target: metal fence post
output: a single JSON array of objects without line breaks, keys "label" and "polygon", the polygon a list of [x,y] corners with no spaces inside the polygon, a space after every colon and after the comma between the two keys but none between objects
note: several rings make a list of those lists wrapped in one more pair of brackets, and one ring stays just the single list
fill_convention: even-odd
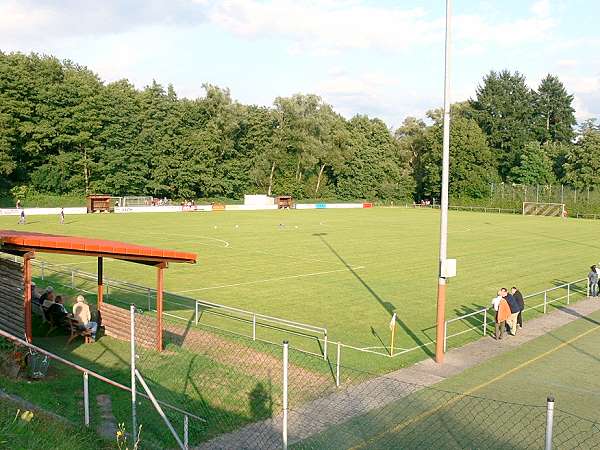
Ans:
[{"label": "metal fence post", "polygon": [[147,292],[148,307],[148,311],[150,311],[152,310],[151,305],[151,289],[148,289]]},{"label": "metal fence post", "polygon": [[196,300],[195,305],[195,324],[198,325],[199,317],[198,319],[199,311],[198,303]]},{"label": "metal fence post", "polygon": [[546,423],[545,446],[545,450],[552,450],[553,429],[553,425],[554,405],[555,400],[553,396],[547,396],[547,410]]},{"label": "metal fence post", "polygon": [[487,334],[487,309],[485,309],[484,312],[483,330],[483,336],[486,336]]},{"label": "metal fence post", "polygon": [[84,422],[87,427],[89,427],[90,421],[89,398],[88,372],[83,372],[84,396]]},{"label": "metal fence post", "polygon": [[256,314],[253,314],[253,319],[252,328],[253,326],[252,333],[253,339],[255,342],[256,338]]},{"label": "metal fence post", "polygon": [[589,297],[591,292],[591,287],[589,279],[587,280],[586,295],[588,297]]},{"label": "metal fence post", "polygon": [[567,305],[571,304],[570,303],[570,284],[571,283],[567,284]]},{"label": "metal fence post", "polygon": [[446,320],[444,323],[444,340],[443,345],[444,353],[446,352],[447,348],[447,327],[448,323]]},{"label": "metal fence post", "polygon": [[341,345],[339,341],[337,344],[336,370],[336,387],[340,387],[340,369],[341,349]]},{"label": "metal fence post", "polygon": [[546,314],[547,310],[547,291],[544,291],[544,296],[543,313]]},{"label": "metal fence post", "polygon": [[184,439],[183,443],[186,450],[188,450],[189,446],[189,417],[186,415],[184,415],[184,425],[183,423],[184,429]]},{"label": "metal fence post", "polygon": [[137,442],[137,427],[136,404],[136,377],[135,375],[136,367],[135,338],[135,305],[131,304],[130,307],[130,350],[131,382],[131,396],[132,418],[132,442]]},{"label": "metal fence post", "polygon": [[288,341],[283,341],[283,409],[282,432],[282,440],[283,444],[282,446],[283,450],[287,450],[288,444],[288,387],[288,358],[289,346]]},{"label": "metal fence post", "polygon": [[328,341],[328,336],[326,332],[324,335],[324,349],[323,356],[324,360],[327,360]]}]

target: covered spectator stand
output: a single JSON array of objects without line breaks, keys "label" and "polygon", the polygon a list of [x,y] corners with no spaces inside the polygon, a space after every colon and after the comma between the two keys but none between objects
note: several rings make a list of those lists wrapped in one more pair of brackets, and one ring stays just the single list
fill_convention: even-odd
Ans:
[{"label": "covered spectator stand", "polygon": [[[38,252],[85,256],[97,258],[97,309],[102,312],[103,304],[103,258],[110,258],[157,267],[156,306],[157,311],[156,326],[156,347],[161,352],[163,345],[162,336],[163,326],[162,322],[164,277],[164,269],[168,268],[168,263],[196,263],[197,255],[193,253],[161,249],[113,241],[71,236],[65,236],[7,230],[0,230],[0,252],[23,257],[22,275],[8,264],[0,265],[1,279],[10,281],[0,283],[0,299],[5,306],[4,311],[0,312],[0,325],[12,332],[22,326],[26,340],[32,341],[31,306],[32,294],[31,289],[32,267],[31,261]],[[21,296],[22,308],[14,306],[16,295]]]}]

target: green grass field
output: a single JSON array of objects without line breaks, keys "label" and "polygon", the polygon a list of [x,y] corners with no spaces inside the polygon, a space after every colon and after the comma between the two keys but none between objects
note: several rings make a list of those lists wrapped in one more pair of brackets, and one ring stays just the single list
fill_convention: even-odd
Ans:
[{"label": "green grass field", "polygon": [[426,388],[384,407],[354,418],[296,445],[295,448],[543,448],[547,395],[555,396],[554,444],[556,448],[596,448],[600,443],[600,414],[597,407],[600,394],[600,380],[595,375],[600,368],[600,313],[594,313],[555,330],[515,349],[467,370],[431,388]]},{"label": "green grass field", "polygon": [[[399,314],[396,352],[424,344],[423,349],[393,358],[342,349],[342,384],[355,384],[373,375],[411,364],[431,353],[434,335],[438,232],[438,211],[376,208],[371,210],[343,210],[71,216],[62,227],[56,217],[29,217],[29,224],[18,227],[14,217],[0,217],[0,228],[88,236],[198,252],[198,265],[171,265],[166,274],[166,288],[170,292],[328,328],[329,339],[385,353],[389,344],[389,320],[393,310]],[[498,287],[517,284],[525,294],[586,276],[588,266],[596,260],[596,245],[588,243],[596,228],[592,221],[454,212],[450,214],[449,255],[458,259],[458,277],[451,280],[448,293],[448,318],[488,305]],[[217,332],[218,344],[197,349],[168,344],[166,353],[142,352],[139,367],[160,398],[210,419],[209,424],[195,424],[192,437],[195,443],[279,412],[281,349]],[[65,336],[44,337],[47,326],[36,324],[34,343],[128,385],[129,344],[104,336],[94,344],[64,347]],[[77,421],[81,419],[81,392],[74,396],[68,393],[81,387],[81,374],[55,365],[55,374],[38,385],[2,380],[4,388]],[[292,402],[296,405],[334,390],[335,348],[329,348],[329,363],[292,352]],[[106,263],[106,277],[153,287],[156,275],[153,268],[111,260]],[[111,395],[115,416],[122,421],[129,416],[129,396],[94,380],[91,386],[93,394],[104,393]],[[95,259],[41,254],[38,259],[94,273]],[[190,319],[193,313],[184,300],[167,296],[166,312]],[[146,429],[146,445],[173,445],[164,428]],[[201,321],[249,334],[249,323],[204,317]],[[71,300],[79,291],[60,286],[70,280],[47,271],[44,283],[52,283]],[[139,298],[112,286],[107,301],[146,303],[144,295]],[[261,328],[258,334],[273,340],[289,339],[293,346],[307,338]],[[479,337],[473,331],[454,339],[451,346]],[[145,424],[157,420],[148,404]],[[187,325],[170,316],[164,317],[168,324]],[[93,290],[93,283],[76,283],[77,287]],[[181,416],[170,415],[181,430]],[[454,324],[453,332],[469,324]],[[98,411],[92,411],[92,420],[98,420]]]},{"label": "green grass field", "polygon": [[[183,295],[328,328],[330,340],[386,353],[390,342],[388,324],[393,310],[398,312],[399,322],[396,351],[426,344],[429,353],[434,336],[439,210],[373,209],[369,210],[330,210],[169,214],[92,215],[67,217],[67,223],[60,227],[56,216],[31,216],[26,226],[19,227],[14,217],[0,217],[0,227],[4,228],[88,236],[198,252],[198,265],[171,265],[166,275],[166,289]],[[598,260],[598,247],[590,237],[595,235],[597,224],[592,221],[461,212],[450,212],[449,256],[458,258],[458,276],[449,282],[447,314],[448,319],[486,305],[499,287],[517,284],[525,294],[586,276],[589,265]],[[150,268],[112,260],[107,263],[106,276],[153,287],[156,273]],[[92,259],[45,254],[38,258],[94,272],[96,262]],[[393,367],[425,357],[420,350],[393,364],[379,357],[383,366]],[[191,311],[171,303],[167,308],[170,313],[190,317]],[[348,352],[346,362],[361,361],[363,356]]]}]

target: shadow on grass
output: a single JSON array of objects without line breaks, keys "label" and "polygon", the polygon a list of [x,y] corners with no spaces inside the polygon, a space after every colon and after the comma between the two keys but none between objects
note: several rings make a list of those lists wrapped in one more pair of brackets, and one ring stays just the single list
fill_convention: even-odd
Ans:
[{"label": "shadow on grass", "polygon": [[[154,394],[158,399],[206,419],[206,424],[190,417],[190,443],[195,445],[249,424],[271,418],[274,412],[273,381],[270,372],[262,376],[256,373],[249,374],[244,369],[219,362],[206,355],[169,345],[163,353],[146,349],[139,352],[138,368]],[[45,338],[48,326],[34,317],[34,344],[77,364],[127,386],[130,385],[129,343],[98,334],[98,340],[93,344],[84,344],[80,338],[65,346],[67,335],[57,333]],[[82,373],[55,361],[51,361],[52,376],[29,385],[24,379],[19,385],[18,394],[52,410],[56,407],[56,400],[51,396],[40,396],[40,386],[46,386],[48,391],[60,396],[61,412],[77,423],[81,423],[83,412],[81,404]],[[139,408],[140,422],[144,424],[144,436],[147,443],[156,441],[156,448],[174,447],[174,440],[148,401],[140,400],[147,403],[145,408]],[[111,395],[113,412],[120,423],[131,417],[131,398],[127,392],[94,379],[91,395],[93,412],[95,407],[93,399],[100,394]],[[183,415],[168,408],[164,408],[166,413],[178,430],[183,430]]]},{"label": "shadow on grass", "polygon": [[[328,233],[316,233],[312,235],[318,237],[321,241],[340,261],[355,278],[368,292],[385,310],[392,318],[396,308],[393,304],[382,299],[379,295],[355,270],[335,249],[325,238]],[[396,320],[402,329],[417,345],[421,347],[428,356],[433,357],[434,354],[425,344],[397,314]]]}]

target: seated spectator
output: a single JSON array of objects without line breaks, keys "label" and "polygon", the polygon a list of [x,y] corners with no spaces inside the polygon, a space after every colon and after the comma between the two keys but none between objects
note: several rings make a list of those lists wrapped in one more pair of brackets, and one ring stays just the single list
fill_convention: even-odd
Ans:
[{"label": "seated spectator", "polygon": [[53,324],[57,325],[61,324],[68,315],[68,312],[65,307],[63,302],[62,296],[56,296],[55,302],[50,307],[47,312],[48,317]]},{"label": "seated spectator", "polygon": [[40,300],[42,304],[42,307],[45,309],[49,308],[54,302],[55,298],[53,288],[52,286],[48,286],[43,294],[41,295]]},{"label": "seated spectator", "polygon": [[91,312],[89,306],[85,301],[85,299],[82,295],[78,295],[76,299],[76,303],[73,307],[73,314],[74,318],[78,320],[79,324],[82,329],[90,329],[92,333],[92,339],[95,340],[96,333],[97,329],[97,323],[92,321],[91,320]]},{"label": "seated spectator", "polygon": [[31,297],[32,301],[36,303],[41,304],[40,297],[41,296],[38,290],[37,289],[35,282],[32,281],[31,284]]}]

